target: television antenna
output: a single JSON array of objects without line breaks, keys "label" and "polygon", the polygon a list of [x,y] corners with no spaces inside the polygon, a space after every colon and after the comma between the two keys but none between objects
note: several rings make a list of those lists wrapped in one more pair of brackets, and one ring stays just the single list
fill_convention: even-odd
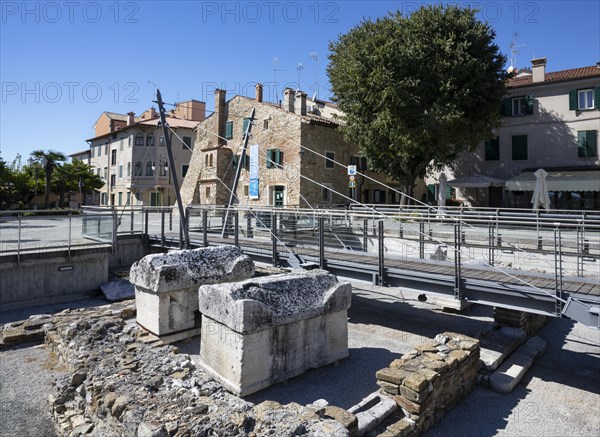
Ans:
[{"label": "television antenna", "polygon": [[278,85],[277,78],[277,73],[278,71],[282,72],[286,71],[281,69],[277,69],[277,65],[279,62],[279,57],[275,56],[272,60],[273,64],[274,82],[274,90],[275,102],[273,103],[278,103],[277,98],[278,100],[277,83]]},{"label": "television antenna", "polygon": [[316,51],[312,51],[309,55],[311,60],[314,61],[315,65],[315,79],[314,88],[313,101],[317,98],[318,94],[318,55]]},{"label": "television antenna", "polygon": [[300,79],[301,75],[301,71],[305,69],[303,63],[298,63],[296,68],[297,68],[298,75],[297,90],[297,91],[301,89]]},{"label": "television antenna", "polygon": [[518,32],[513,32],[513,35],[512,40],[510,45],[511,53],[511,64],[509,68],[509,72],[512,72],[513,70],[518,68],[517,65],[517,59],[516,55],[518,54],[518,50],[516,50],[520,47],[524,47],[527,45],[523,44],[517,45],[517,41],[519,34]]}]

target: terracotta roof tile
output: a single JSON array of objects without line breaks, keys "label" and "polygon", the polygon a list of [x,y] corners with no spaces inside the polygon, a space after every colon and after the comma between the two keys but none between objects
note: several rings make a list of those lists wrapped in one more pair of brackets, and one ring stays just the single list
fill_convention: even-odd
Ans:
[{"label": "terracotta roof tile", "polygon": [[[535,85],[551,82],[566,80],[572,80],[584,78],[600,76],[600,69],[596,66],[587,66],[578,68],[564,70],[546,73],[544,82],[536,82]],[[510,79],[507,84],[507,88],[514,88],[524,86],[533,85],[532,76],[524,76],[522,77]]]}]

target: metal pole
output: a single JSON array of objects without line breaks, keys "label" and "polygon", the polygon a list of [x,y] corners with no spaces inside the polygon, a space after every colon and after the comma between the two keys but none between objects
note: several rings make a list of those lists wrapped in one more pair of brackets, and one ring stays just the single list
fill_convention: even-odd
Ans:
[{"label": "metal pole", "polygon": [[378,285],[383,286],[385,282],[385,274],[384,257],[385,253],[384,238],[384,221],[380,220],[378,224],[378,268],[379,272],[378,279]]},{"label": "metal pole", "polygon": [[234,217],[234,245],[239,248],[239,212],[235,210]]},{"label": "metal pole", "polygon": [[236,193],[240,175],[241,173],[242,162],[246,161],[245,160],[246,152],[252,126],[254,120],[255,112],[255,108],[253,108],[250,115],[249,122],[247,125],[246,130],[244,134],[243,144],[239,162],[236,169],[234,180],[226,212],[225,219],[225,225],[223,228],[221,237],[224,237],[226,233],[225,228],[228,219],[229,211],[234,202],[237,197]]},{"label": "metal pole", "polygon": [[[190,207],[186,207],[185,213],[186,219],[186,228],[189,233],[190,217]],[[190,249],[190,242],[189,235],[188,233],[188,238],[186,238],[185,243],[185,249]],[[170,221],[170,227],[172,224],[172,210],[171,208]]]},{"label": "metal pole", "polygon": [[118,221],[117,223],[118,217],[117,212],[113,205],[112,207],[111,205],[113,222],[112,245],[112,252],[115,253],[116,249],[117,241],[117,237]]},{"label": "metal pole", "polygon": [[363,248],[364,252],[368,252],[368,219],[363,219]]},{"label": "metal pole", "polygon": [[71,211],[69,211],[68,214],[69,227],[68,232],[68,258],[70,262],[71,252],[71,247],[72,227],[72,220]]},{"label": "metal pole", "polygon": [[454,293],[455,299],[462,299],[461,282],[461,227],[460,222],[454,225],[454,248],[455,252],[454,261]]},{"label": "metal pole", "polygon": [[168,131],[169,126],[166,121],[165,112],[160,91],[157,89],[157,103],[159,107],[159,114],[165,140],[169,161],[170,168],[179,211],[180,219],[181,232],[185,241],[185,246],[187,247],[189,243],[189,235],[186,224],[185,211],[183,206],[177,174],[171,144],[171,137]]},{"label": "metal pole", "polygon": [[271,214],[271,224],[272,246],[272,266],[278,266],[277,240],[277,213],[273,212]]},{"label": "metal pole", "polygon": [[22,230],[21,222],[22,220],[20,212],[18,215],[18,237],[17,256],[17,263],[21,262],[20,261],[21,243],[21,228]]},{"label": "metal pole", "polygon": [[495,254],[494,244],[495,240],[494,232],[495,228],[493,224],[489,224],[488,245],[488,259],[490,266],[494,266],[494,262],[495,262],[494,258]]},{"label": "metal pole", "polygon": [[206,209],[202,210],[202,217],[203,237],[203,246],[206,247],[208,246],[208,212]]},{"label": "metal pole", "polygon": [[143,214],[142,217],[145,219],[144,224],[144,230],[145,240],[147,244],[149,240],[148,230],[149,226],[148,221],[149,223],[149,214],[148,209],[144,209],[142,210]]},{"label": "metal pole", "polygon": [[246,218],[246,237],[249,238],[253,238],[252,226],[251,222],[252,218],[251,214],[248,214]]},{"label": "metal pole", "polygon": [[424,259],[425,257],[424,253],[425,249],[425,239],[424,241],[425,235],[425,224],[423,220],[420,220],[419,225],[419,255],[420,259]]},{"label": "metal pole", "polygon": [[324,232],[325,226],[325,220],[324,216],[320,215],[318,219],[318,233],[319,255],[319,265],[321,269],[326,269],[325,250],[324,251],[325,244]]},{"label": "metal pole", "polygon": [[161,208],[161,239],[160,237],[161,242],[161,246],[165,247],[165,216],[164,209]]},{"label": "metal pole", "polygon": [[557,225],[554,230],[554,244],[555,266],[555,295],[557,298],[555,302],[555,309],[557,318],[562,318],[562,304],[560,300],[562,297],[562,262],[561,258],[560,237],[560,231]]}]

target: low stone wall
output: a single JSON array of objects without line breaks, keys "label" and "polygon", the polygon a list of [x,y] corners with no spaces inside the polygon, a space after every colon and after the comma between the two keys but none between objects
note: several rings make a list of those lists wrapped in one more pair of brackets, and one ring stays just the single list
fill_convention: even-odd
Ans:
[{"label": "low stone wall", "polygon": [[284,405],[270,401],[255,405],[231,394],[194,364],[190,356],[178,353],[177,348],[162,344],[129,319],[136,312],[131,304],[119,304],[83,310],[68,310],[30,322],[16,322],[12,328],[43,325],[47,346],[69,370],[66,375],[58,378],[48,399],[58,436],[135,436],[144,437],[236,435],[259,436],[293,436],[297,435],[345,437],[350,434],[344,425],[352,427],[344,415],[316,404],[302,405],[295,403]]},{"label": "low stone wall", "polygon": [[382,435],[388,437],[414,437],[423,433],[444,416],[446,412],[470,392],[476,384],[480,352],[478,340],[461,334],[446,332],[436,336],[435,340],[424,343],[411,352],[392,362],[389,367],[376,372],[377,384],[381,387],[380,391],[394,398],[405,414],[405,418],[389,427]]},{"label": "low stone wall", "polygon": [[524,330],[528,337],[529,337],[537,333],[544,325],[549,320],[547,316],[498,307],[494,307],[494,319],[497,324],[505,326],[515,327]]}]

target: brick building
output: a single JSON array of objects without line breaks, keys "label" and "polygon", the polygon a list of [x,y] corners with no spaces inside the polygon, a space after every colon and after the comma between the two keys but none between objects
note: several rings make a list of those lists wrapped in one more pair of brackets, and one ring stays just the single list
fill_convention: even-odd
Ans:
[{"label": "brick building", "polygon": [[[278,206],[308,208],[351,203],[346,196],[364,203],[399,203],[399,195],[379,183],[357,175],[354,189],[350,188],[347,169],[334,163],[355,164],[359,172],[364,172],[374,179],[391,186],[398,184],[388,180],[383,176],[367,170],[367,159],[361,156],[357,146],[344,141],[338,127],[343,123],[340,118],[341,113],[333,103],[309,99],[304,92],[285,89],[282,106],[262,100],[262,85],[257,83],[255,99],[237,95],[226,101],[225,90],[216,90],[215,95],[215,111],[196,128],[196,143],[188,172],[181,189],[184,205],[227,205],[237,165],[242,166],[237,192],[240,206]],[[258,145],[257,161],[258,193],[250,188],[250,170],[251,154],[244,160],[240,159],[244,129],[253,107],[256,111],[249,146]],[[310,151],[318,152],[321,156]]]}]

